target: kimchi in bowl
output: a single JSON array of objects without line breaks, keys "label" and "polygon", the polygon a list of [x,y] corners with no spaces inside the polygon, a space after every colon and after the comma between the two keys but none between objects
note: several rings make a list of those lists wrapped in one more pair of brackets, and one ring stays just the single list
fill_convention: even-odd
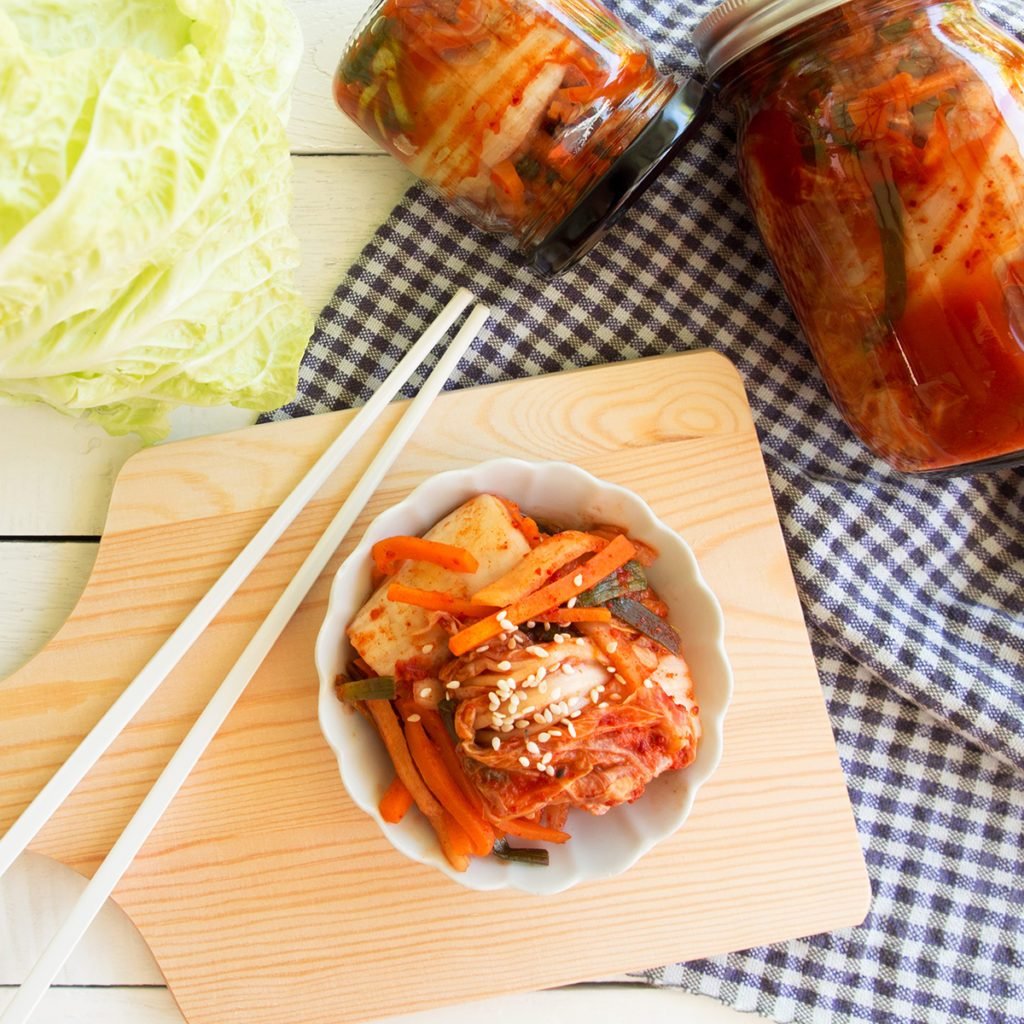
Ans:
[{"label": "kimchi in bowl", "polygon": [[[690,546],[675,532],[657,519],[647,503],[627,489],[601,480],[571,464],[503,459],[437,475],[421,484],[407,498],[377,517],[335,575],[326,616],[317,640],[315,656],[319,679],[319,723],[338,760],[342,781],[353,801],[375,820],[392,846],[411,859],[435,867],[466,887],[478,890],[509,888],[536,894],[554,894],[577,884],[618,875],[684,824],[699,789],[710,777],[721,759],[724,720],[732,689],[732,675],[724,647],[724,623],[721,608],[702,577]],[[517,848],[543,847],[550,852],[547,865],[510,862],[491,856],[473,858],[464,872],[451,868],[428,821],[413,808],[396,825],[385,822],[379,811],[380,800],[394,777],[393,764],[372,721],[338,699],[335,683],[355,657],[346,631],[374,591],[372,549],[374,542],[399,535],[422,535],[460,505],[481,494],[495,494],[514,502],[533,517],[567,528],[585,529],[600,524],[613,524],[658,553],[648,571],[650,585],[669,608],[667,621],[678,632],[700,710],[702,732],[694,759],[686,767],[658,775],[635,802],[621,804],[598,816],[573,808],[564,829],[573,837],[559,846],[515,838]]]}]

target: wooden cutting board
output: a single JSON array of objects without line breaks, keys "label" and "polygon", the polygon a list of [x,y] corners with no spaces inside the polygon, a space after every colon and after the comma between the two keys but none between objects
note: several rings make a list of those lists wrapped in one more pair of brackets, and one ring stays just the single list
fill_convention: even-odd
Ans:
[{"label": "wooden cutting board", "polygon": [[[339,555],[309,597],[115,894],[148,942],[185,1016],[193,1024],[338,1024],[522,989],[533,989],[754,946],[859,923],[866,914],[871,891],[786,552],[740,378],[727,359],[700,351],[515,382],[443,395],[375,497],[345,551],[370,519],[431,473],[501,455],[565,459],[634,490],[689,541],[724,608],[736,691],[726,724],[724,760],[682,830],[621,877],[545,898],[469,891],[396,853],[347,798],[317,722],[313,646]],[[94,573],[70,620],[35,660],[0,686],[0,829],[5,829],[316,458],[350,414],[340,412],[149,449],[128,460],[117,482]],[[89,876],[186,730],[398,417],[397,405],[327,485],[32,846]]]}]

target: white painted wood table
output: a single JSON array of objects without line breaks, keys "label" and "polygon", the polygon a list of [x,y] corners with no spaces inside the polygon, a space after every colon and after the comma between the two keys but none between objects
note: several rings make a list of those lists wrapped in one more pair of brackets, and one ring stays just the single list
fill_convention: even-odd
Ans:
[{"label": "white painted wood table", "polygon": [[[0,406],[0,678],[10,674],[39,650],[71,611],[90,573],[112,485],[120,466],[139,445],[133,438],[111,439],[101,430],[40,407]],[[407,173],[336,112],[329,94],[333,66],[366,0],[292,0],[306,41],[305,56],[296,84],[290,128],[295,168],[294,224],[303,248],[300,287],[311,309],[321,308],[342,274],[411,181]],[[181,1024],[181,1017],[144,942],[121,911],[110,902],[36,1014],[40,1024]],[[634,1017],[655,1024],[735,1024],[750,1020],[706,998],[635,987],[585,986],[495,1000],[400,1018],[420,1024],[468,1024],[484,1015],[494,1024],[511,1024],[527,1018],[536,1024],[587,1019],[592,1024],[610,1024]],[[0,882],[0,1008],[4,1005],[71,907],[85,880],[39,855],[26,854]],[[175,420],[175,437],[216,432],[249,423],[251,413],[229,410],[184,410]]]}]

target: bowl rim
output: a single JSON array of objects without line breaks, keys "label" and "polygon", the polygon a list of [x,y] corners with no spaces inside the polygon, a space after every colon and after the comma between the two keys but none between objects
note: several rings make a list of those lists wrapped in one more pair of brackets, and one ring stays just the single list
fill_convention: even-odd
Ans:
[{"label": "bowl rim", "polygon": [[[478,891],[514,890],[537,895],[551,895],[580,884],[618,876],[631,868],[655,846],[674,835],[688,820],[698,793],[719,768],[724,750],[724,723],[734,692],[734,675],[725,644],[725,618],[720,602],[704,578],[693,550],[682,535],[658,517],[646,500],[630,488],[601,478],[575,464],[566,461],[501,457],[435,473],[420,481],[406,496],[376,516],[366,527],[357,544],[337,568],[332,579],[327,607],[316,637],[314,657],[318,678],[318,725],[337,762],[341,783],[352,802],[375,821],[385,839],[403,856],[438,870],[464,887]],[[717,713],[706,716],[702,700],[702,749],[713,748],[702,775],[691,772],[692,765],[680,771],[689,772],[686,793],[670,827],[657,837],[643,836],[626,860],[605,871],[573,872],[560,882],[533,868],[530,875],[520,876],[511,871],[494,882],[467,879],[467,873],[456,872],[437,849],[435,854],[407,849],[397,844],[375,803],[369,804],[352,792],[346,780],[346,759],[352,756],[331,733],[325,718],[326,708],[335,706],[334,679],[328,669],[328,644],[336,641],[335,622],[345,596],[347,575],[365,563],[374,541],[395,533],[392,521],[400,522],[411,506],[422,503],[423,495],[447,488],[453,491],[470,483],[476,475],[506,471],[530,474],[550,469],[573,474],[580,480],[625,500],[646,518],[645,528],[671,536],[691,575],[693,585],[715,616],[714,636],[706,637],[718,658],[724,695]],[[632,536],[645,531],[630,523],[629,531]],[[347,623],[340,623],[338,630],[344,639]],[[442,511],[437,520],[449,513]]]}]

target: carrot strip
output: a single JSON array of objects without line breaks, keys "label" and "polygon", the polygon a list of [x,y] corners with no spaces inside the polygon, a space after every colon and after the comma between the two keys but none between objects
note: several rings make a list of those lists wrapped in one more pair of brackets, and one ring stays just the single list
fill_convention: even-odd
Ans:
[{"label": "carrot strip", "polygon": [[612,617],[610,611],[603,607],[595,607],[591,608],[561,608],[536,615],[535,620],[539,622],[562,624],[567,624],[579,622],[610,622]]},{"label": "carrot strip", "polygon": [[444,826],[449,839],[451,852],[464,866],[456,868],[462,871],[468,869],[470,855],[472,852],[470,839],[464,830],[449,812],[444,811]]},{"label": "carrot strip", "polygon": [[596,552],[606,546],[607,542],[598,537],[577,531],[563,531],[542,541],[522,558],[510,571],[472,595],[472,601],[498,608],[505,607],[537,590],[549,581],[559,569],[585,554]]},{"label": "carrot strip", "polygon": [[430,740],[419,721],[406,721],[405,734],[410,752],[424,780],[446,811],[452,815],[469,837],[472,853],[482,857],[489,854],[493,846],[493,832],[467,801],[461,790],[449,773],[439,752]]},{"label": "carrot strip", "polygon": [[634,689],[642,687],[645,679],[650,675],[650,671],[641,663],[634,653],[632,644],[620,642],[621,631],[615,627],[601,623],[586,623],[580,625],[580,631],[595,643],[623,679]]},{"label": "carrot strip", "polygon": [[539,528],[534,520],[524,514],[516,503],[508,499],[499,497],[499,499],[509,512],[512,517],[514,525],[522,534],[531,548],[536,547],[542,540]]},{"label": "carrot strip", "polygon": [[419,709],[424,728],[432,741],[439,751],[450,773],[457,783],[470,804],[480,817],[484,819],[483,799],[466,774],[458,758],[454,743],[440,715],[435,711],[428,709]]},{"label": "carrot strip", "polygon": [[515,213],[522,210],[525,197],[525,186],[514,165],[511,160],[505,160],[491,168],[491,181],[494,186],[499,203],[503,208],[507,207],[507,212]]},{"label": "carrot strip", "polygon": [[448,826],[444,810],[422,779],[411,755],[403,732],[391,703],[386,700],[372,700],[364,702],[376,725],[394,766],[396,773],[411,794],[416,805],[428,820],[436,833],[445,857],[456,870],[464,871],[468,865],[465,855],[457,850],[453,844],[452,830]]},{"label": "carrot strip", "polygon": [[501,821],[501,826],[508,834],[523,838],[549,842],[560,844],[565,843],[571,836],[566,832],[548,827],[525,819],[509,819]]},{"label": "carrot strip", "polygon": [[413,803],[412,795],[397,774],[386,791],[379,804],[379,811],[383,819],[392,825],[401,821]]},{"label": "carrot strip", "polygon": [[449,649],[453,655],[459,656],[485,643],[504,630],[497,617],[501,614],[504,621],[517,625],[565,603],[626,563],[635,553],[635,547],[624,535],[618,535],[581,567],[576,574],[564,576],[516,602],[500,612],[466,626],[449,639]]},{"label": "carrot strip", "polygon": [[430,610],[449,612],[454,615],[461,615],[469,617],[482,617],[493,613],[497,606],[478,603],[453,597],[445,592],[417,589],[396,582],[389,585],[387,596],[388,600],[399,603],[410,604]]},{"label": "carrot strip", "polygon": [[472,573],[478,569],[478,561],[471,553],[462,548],[417,537],[405,536],[396,536],[379,541],[373,545],[371,552],[376,568],[385,575],[392,575],[397,569],[399,562],[406,559],[431,563],[456,572]]}]

